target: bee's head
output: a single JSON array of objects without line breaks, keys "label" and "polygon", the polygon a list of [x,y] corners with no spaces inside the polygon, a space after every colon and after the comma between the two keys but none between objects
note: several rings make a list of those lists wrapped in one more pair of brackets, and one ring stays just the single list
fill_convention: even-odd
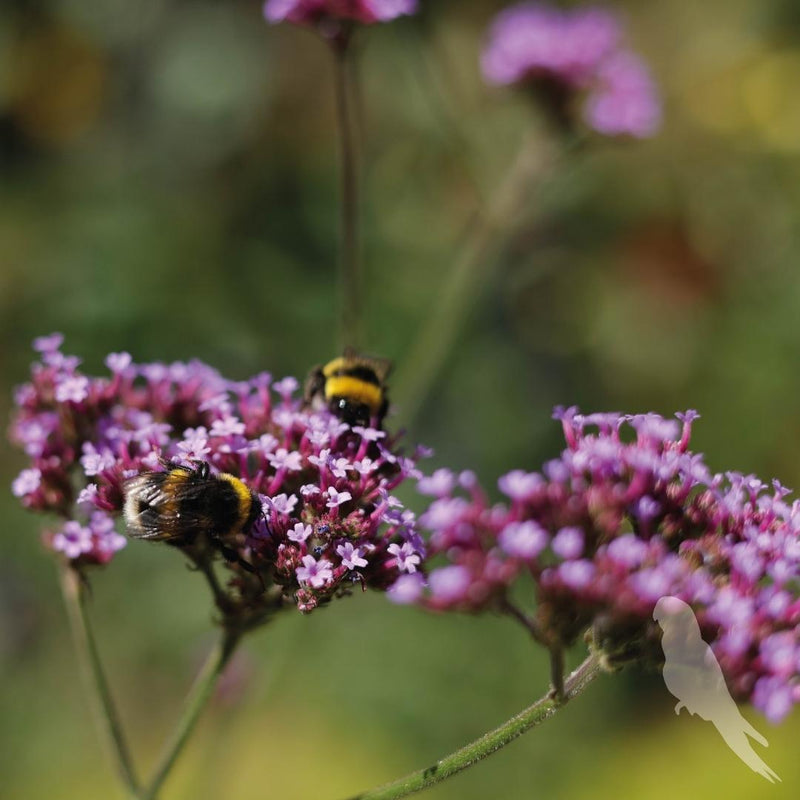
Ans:
[{"label": "bee's head", "polygon": [[334,398],[330,404],[330,410],[344,422],[352,426],[358,425],[366,427],[370,424],[371,416],[371,412],[370,408],[367,404],[343,397]]}]

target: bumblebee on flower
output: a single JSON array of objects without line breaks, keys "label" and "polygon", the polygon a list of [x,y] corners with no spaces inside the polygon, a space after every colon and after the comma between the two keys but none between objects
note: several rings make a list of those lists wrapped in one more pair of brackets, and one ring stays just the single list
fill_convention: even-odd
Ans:
[{"label": "bumblebee on flower", "polygon": [[[33,366],[31,382],[17,391],[20,402],[11,433],[32,460],[13,483],[14,493],[31,509],[56,512],[68,520],[46,538],[49,546],[74,563],[86,566],[110,561],[125,543],[114,523],[124,510],[132,538],[167,542],[186,553],[214,581],[208,561],[220,560],[230,572],[226,606],[272,604],[275,608],[292,599],[304,612],[351,592],[354,584],[385,590],[403,572],[392,547],[405,547],[421,561],[421,542],[398,511],[402,506],[390,492],[410,477],[419,476],[414,460],[401,455],[396,438],[382,430],[346,423],[325,407],[311,408],[296,394],[300,383],[293,378],[275,381],[266,373],[233,384],[201,362],[136,365],[128,354],[112,354],[107,360],[112,375],[94,378],[80,373],[78,359],[61,354],[61,336],[38,341],[42,360]],[[76,498],[73,493],[73,475],[84,485]]]}]

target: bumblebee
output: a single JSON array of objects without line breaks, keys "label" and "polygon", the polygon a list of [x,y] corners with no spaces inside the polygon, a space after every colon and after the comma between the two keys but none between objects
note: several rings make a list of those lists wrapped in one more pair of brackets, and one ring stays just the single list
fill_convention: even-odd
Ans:
[{"label": "bumblebee", "polygon": [[145,472],[127,481],[124,486],[125,501],[124,512],[128,535],[133,538],[161,541],[180,547],[188,547],[206,542],[216,549],[229,561],[240,564],[246,570],[255,572],[254,568],[238,554],[236,546],[262,513],[261,503],[257,495],[239,479],[227,473],[212,476],[207,462],[200,462],[196,468],[172,465],[164,472]]},{"label": "bumblebee", "polygon": [[307,404],[313,408],[326,407],[343,421],[351,425],[371,425],[380,428],[389,405],[386,381],[393,365],[389,360],[362,356],[348,349],[344,355],[313,369],[306,380],[304,396]]}]

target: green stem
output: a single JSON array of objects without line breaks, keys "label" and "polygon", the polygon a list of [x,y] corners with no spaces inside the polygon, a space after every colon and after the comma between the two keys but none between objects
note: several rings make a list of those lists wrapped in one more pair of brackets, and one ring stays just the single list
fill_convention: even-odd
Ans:
[{"label": "green stem", "polygon": [[546,167],[550,169],[559,158],[582,142],[577,137],[564,146],[557,159],[543,159],[541,154],[542,140],[531,133],[524,141],[504,179],[484,208],[477,210],[469,226],[465,242],[444,282],[443,288],[436,296],[436,307],[426,318],[395,380],[397,401],[407,425],[417,416],[442,366],[457,340],[463,323],[483,282],[487,262],[496,249],[502,235],[513,229],[517,223],[523,203],[535,177]]},{"label": "green stem", "polygon": [[361,339],[362,281],[358,234],[359,203],[358,188],[358,168],[356,127],[351,88],[352,71],[355,67],[350,51],[350,35],[332,41],[334,60],[336,110],[339,135],[340,163],[340,212],[341,244],[339,288],[340,292],[340,337],[343,351],[347,348],[358,348]]},{"label": "green stem", "polygon": [[239,631],[225,629],[221,638],[210,654],[197,677],[185,703],[183,713],[171,737],[164,748],[153,777],[141,795],[141,800],[154,800],[177,760],[196,725],[205,706],[212,695],[217,681],[238,644],[241,635]]},{"label": "green stem", "polygon": [[356,796],[350,800],[396,800],[437,784],[497,751],[533,727],[542,723],[551,717],[571,699],[581,693],[600,672],[598,661],[594,655],[590,655],[564,682],[565,694],[560,701],[549,694],[497,728],[425,769],[413,773],[392,783]]},{"label": "green stem", "polygon": [[561,643],[551,640],[541,628],[536,619],[527,615],[507,598],[501,602],[500,610],[508,614],[522,625],[531,635],[535,641],[548,649],[550,660],[551,682],[553,694],[556,699],[563,698],[565,690],[564,677],[564,651]]},{"label": "green stem", "polygon": [[138,799],[140,789],[119,718],[104,671],[90,622],[87,604],[87,587],[79,573],[68,564],[62,564],[60,574],[62,592],[68,614],[71,629],[82,672],[94,704],[96,717],[112,755],[116,769],[130,797]]},{"label": "green stem", "polygon": [[508,614],[522,625],[530,634],[537,643],[545,647],[550,648],[550,643],[547,637],[535,618],[530,617],[526,614],[507,598],[504,598],[500,605],[500,611],[504,612]]}]

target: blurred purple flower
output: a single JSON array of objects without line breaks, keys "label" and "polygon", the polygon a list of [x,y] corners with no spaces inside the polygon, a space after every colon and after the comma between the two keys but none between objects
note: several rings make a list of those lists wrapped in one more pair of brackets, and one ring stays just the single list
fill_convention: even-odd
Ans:
[{"label": "blurred purple flower", "polygon": [[69,559],[76,559],[92,550],[93,542],[92,531],[87,527],[81,526],[79,522],[71,520],[65,523],[61,529],[52,536],[51,545],[54,550],[61,552]]},{"label": "blurred purple flower", "polygon": [[266,0],[264,7],[264,16],[271,24],[286,21],[298,24],[315,24],[327,21],[352,21],[364,24],[389,21],[399,16],[413,14],[417,9],[417,0]]},{"label": "blurred purple flower", "polygon": [[65,402],[70,401],[78,404],[88,396],[88,380],[83,376],[68,376],[56,384],[55,391],[55,399],[59,402]]},{"label": "blurred purple flower", "polygon": [[502,549],[510,556],[525,559],[535,558],[547,545],[549,538],[546,531],[534,521],[529,520],[522,522],[511,522],[499,534],[498,541]]},{"label": "blurred purple flower", "polygon": [[418,491],[423,494],[435,496],[441,496],[449,494],[456,485],[456,478],[450,470],[439,468],[432,475],[421,478],[417,486]]},{"label": "blurred purple flower", "polygon": [[634,54],[624,51],[615,54],[603,63],[598,70],[598,88],[587,97],[585,113],[587,123],[598,132],[610,136],[627,134],[642,138],[654,135],[661,124],[661,108],[656,88],[643,61]]},{"label": "blurred purple flower", "polygon": [[59,351],[64,341],[64,336],[60,333],[55,333],[48,335],[35,338],[33,342],[33,349],[37,352],[44,354]]},{"label": "blurred purple flower", "polygon": [[132,358],[130,354],[126,352],[122,352],[118,353],[112,353],[107,356],[105,360],[106,366],[114,373],[120,373],[125,371],[132,364]]},{"label": "blurred purple flower", "polygon": [[526,2],[508,8],[498,14],[491,26],[487,44],[482,55],[483,74],[488,82],[499,85],[520,84],[533,86],[561,124],[569,125],[573,122],[571,106],[577,94],[585,94],[584,118],[589,126],[605,135],[628,135],[641,138],[653,135],[659,127],[661,114],[658,94],[644,62],[621,45],[622,27],[616,16],[609,11],[598,8],[563,10],[540,3]]},{"label": "blurred purple flower", "polygon": [[16,497],[23,498],[27,495],[31,495],[38,489],[41,484],[41,471],[35,467],[31,469],[24,469],[12,483],[12,492]]},{"label": "blurred purple flower", "polygon": [[402,605],[412,604],[418,601],[422,595],[424,584],[424,579],[421,573],[417,573],[401,575],[387,591],[389,598],[395,603]]},{"label": "blurred purple flower", "polygon": [[451,565],[434,570],[429,577],[429,586],[432,597],[444,603],[463,600],[469,591],[471,584],[471,575],[469,570],[465,567],[457,565]]}]

